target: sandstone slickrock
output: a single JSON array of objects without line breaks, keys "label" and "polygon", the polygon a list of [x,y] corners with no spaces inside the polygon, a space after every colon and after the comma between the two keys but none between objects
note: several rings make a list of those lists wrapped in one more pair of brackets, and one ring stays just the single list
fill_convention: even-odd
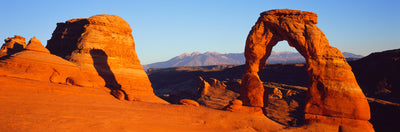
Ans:
[{"label": "sandstone slickrock", "polygon": [[366,98],[356,81],[355,77],[345,59],[340,51],[330,45],[324,34],[315,24],[317,24],[317,17],[316,13],[287,9],[280,9],[276,10],[272,10],[261,13],[258,20],[250,32],[247,38],[245,50],[246,65],[245,69],[246,73],[242,77],[241,93],[240,97],[245,105],[250,106],[263,107],[264,89],[257,73],[265,64],[266,59],[270,56],[272,48],[280,41],[286,40],[293,47],[306,59],[306,65],[310,80],[306,99],[305,114],[306,121],[310,122],[323,123],[334,125],[341,128],[347,127],[362,128],[368,131],[373,131],[372,125],[368,121],[370,118],[370,109]]},{"label": "sandstone slickrock", "polygon": [[13,54],[9,57],[0,61],[0,74],[5,76],[22,78],[34,80],[45,81],[55,83],[67,84],[74,85],[90,87],[93,86],[86,78],[83,74],[82,76],[80,69],[76,65],[50,53],[41,43],[40,41],[33,37],[23,51]]},{"label": "sandstone slickrock", "polygon": [[21,36],[16,35],[12,38],[8,38],[4,40],[5,42],[2,46],[0,50],[0,57],[1,57],[14,54],[15,53],[22,51],[26,46],[26,42],[25,38]]},{"label": "sandstone slickrock", "polygon": [[64,23],[58,23],[52,37],[48,42],[47,47],[51,53],[64,58],[76,64],[87,74],[91,76],[90,80],[96,83],[97,86],[105,86],[112,90],[120,90],[127,94],[126,100],[141,100],[151,102],[166,103],[165,101],[155,96],[149,80],[140,63],[135,50],[135,45],[132,34],[132,30],[129,24],[119,16],[111,15],[96,15],[89,18],[73,19],[69,20]]}]

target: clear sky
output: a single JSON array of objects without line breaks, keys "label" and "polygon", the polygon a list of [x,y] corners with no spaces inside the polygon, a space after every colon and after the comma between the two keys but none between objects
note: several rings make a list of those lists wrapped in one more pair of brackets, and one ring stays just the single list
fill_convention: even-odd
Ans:
[{"label": "clear sky", "polygon": [[[260,13],[266,10],[287,8],[314,12],[318,14],[318,26],[325,34],[332,46],[336,47],[343,52],[350,52],[363,55],[367,55],[372,52],[400,48],[400,0],[394,0],[279,0],[140,0],[67,0],[39,0],[31,1],[11,0],[7,1],[1,0],[0,15],[0,40],[20,34],[28,40],[35,35],[45,45],[50,38],[58,22],[64,22],[73,18],[86,18],[98,14],[111,14],[120,16],[128,22],[133,30],[133,34],[136,45],[136,49],[142,64],[164,61],[184,53],[213,51],[223,53],[239,53],[244,51],[245,41],[249,31],[256,21]],[[284,41],[274,47],[273,51],[295,51],[295,49],[289,46]]]}]

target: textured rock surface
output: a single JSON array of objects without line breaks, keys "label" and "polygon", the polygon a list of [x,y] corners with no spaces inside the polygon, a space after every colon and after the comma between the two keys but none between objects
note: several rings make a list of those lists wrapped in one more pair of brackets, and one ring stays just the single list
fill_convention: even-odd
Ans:
[{"label": "textured rock surface", "polygon": [[92,87],[93,85],[88,81],[84,75],[82,75],[80,69],[76,65],[50,53],[41,43],[41,42],[34,37],[29,42],[24,51],[16,53],[5,59],[0,61],[0,74],[5,76],[22,78],[49,82],[56,83],[75,85],[81,86]]},{"label": "textured rock surface", "polygon": [[146,74],[143,70],[135,50],[135,45],[129,24],[126,21],[119,17],[114,15],[97,15],[86,19],[73,19],[69,20],[64,23],[58,23],[52,37],[48,42],[47,47],[50,51],[52,53],[69,60],[79,66],[86,74],[91,75],[91,81],[95,82],[98,86],[105,86],[112,90],[120,90],[127,94],[126,100],[141,100],[151,102],[159,102],[166,103],[165,101],[155,96],[149,80]]},{"label": "textured rock surface", "polygon": [[[280,41],[287,40],[290,46],[295,47],[300,54],[306,59],[307,71],[310,77],[310,81],[307,94],[305,110],[306,116],[306,120],[310,122],[318,122],[330,120],[326,122],[339,126],[361,127],[365,129],[372,130],[372,126],[367,122],[370,118],[370,109],[366,98],[358,85],[349,65],[347,63],[341,52],[337,49],[329,45],[329,43],[324,34],[315,24],[317,24],[317,17],[316,13],[285,9],[280,10],[274,10],[263,12],[256,23],[253,27],[248,36],[245,49],[246,65],[245,69],[246,73],[242,78],[241,97],[244,105],[260,107],[264,105],[262,100],[263,96],[262,84],[257,73],[264,65],[266,60],[271,53],[272,48]],[[353,124],[345,123],[345,119],[365,121],[363,126],[354,122]],[[322,119],[320,116],[327,117]]]},{"label": "textured rock surface", "polygon": [[16,35],[12,38],[8,38],[4,40],[5,42],[2,46],[0,50],[0,57],[1,57],[14,54],[15,53],[22,51],[26,46],[26,42],[25,38],[21,36]]}]

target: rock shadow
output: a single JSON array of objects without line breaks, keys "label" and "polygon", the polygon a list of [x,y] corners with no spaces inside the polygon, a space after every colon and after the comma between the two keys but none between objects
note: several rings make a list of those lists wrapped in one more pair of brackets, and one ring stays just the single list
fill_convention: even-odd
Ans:
[{"label": "rock shadow", "polygon": [[[90,54],[93,60],[93,64],[99,76],[101,76],[104,80],[106,84],[105,83],[105,87],[109,88],[111,90],[110,94],[111,94],[118,99],[121,99],[121,97],[124,97],[124,99],[128,100],[127,97],[128,97],[125,91],[121,89],[121,86],[117,81],[114,74],[111,70],[109,65],[108,64],[108,57],[106,53],[102,50],[98,49],[92,49],[91,51],[90,49]],[[121,92],[122,92],[123,96],[117,94]]]}]

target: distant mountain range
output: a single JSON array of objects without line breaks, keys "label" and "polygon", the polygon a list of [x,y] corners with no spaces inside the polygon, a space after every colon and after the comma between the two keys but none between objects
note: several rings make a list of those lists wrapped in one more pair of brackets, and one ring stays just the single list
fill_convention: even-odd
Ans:
[{"label": "distant mountain range", "polygon": [[[234,53],[222,54],[215,52],[207,52],[203,53],[197,52],[190,53],[192,54],[186,53],[182,54],[167,61],[153,63],[146,65],[143,66],[145,70],[149,69],[150,68],[164,68],[169,67],[190,66],[205,66],[209,65],[232,64],[244,64],[245,60],[244,53]],[[304,57],[301,54],[297,52],[290,52],[286,51],[280,52],[276,52],[272,51],[271,55],[268,59],[267,62],[272,63],[304,63],[305,61]],[[363,57],[362,55],[358,55],[351,53],[347,52],[343,52],[343,55],[347,58],[348,58],[352,60]]]}]

